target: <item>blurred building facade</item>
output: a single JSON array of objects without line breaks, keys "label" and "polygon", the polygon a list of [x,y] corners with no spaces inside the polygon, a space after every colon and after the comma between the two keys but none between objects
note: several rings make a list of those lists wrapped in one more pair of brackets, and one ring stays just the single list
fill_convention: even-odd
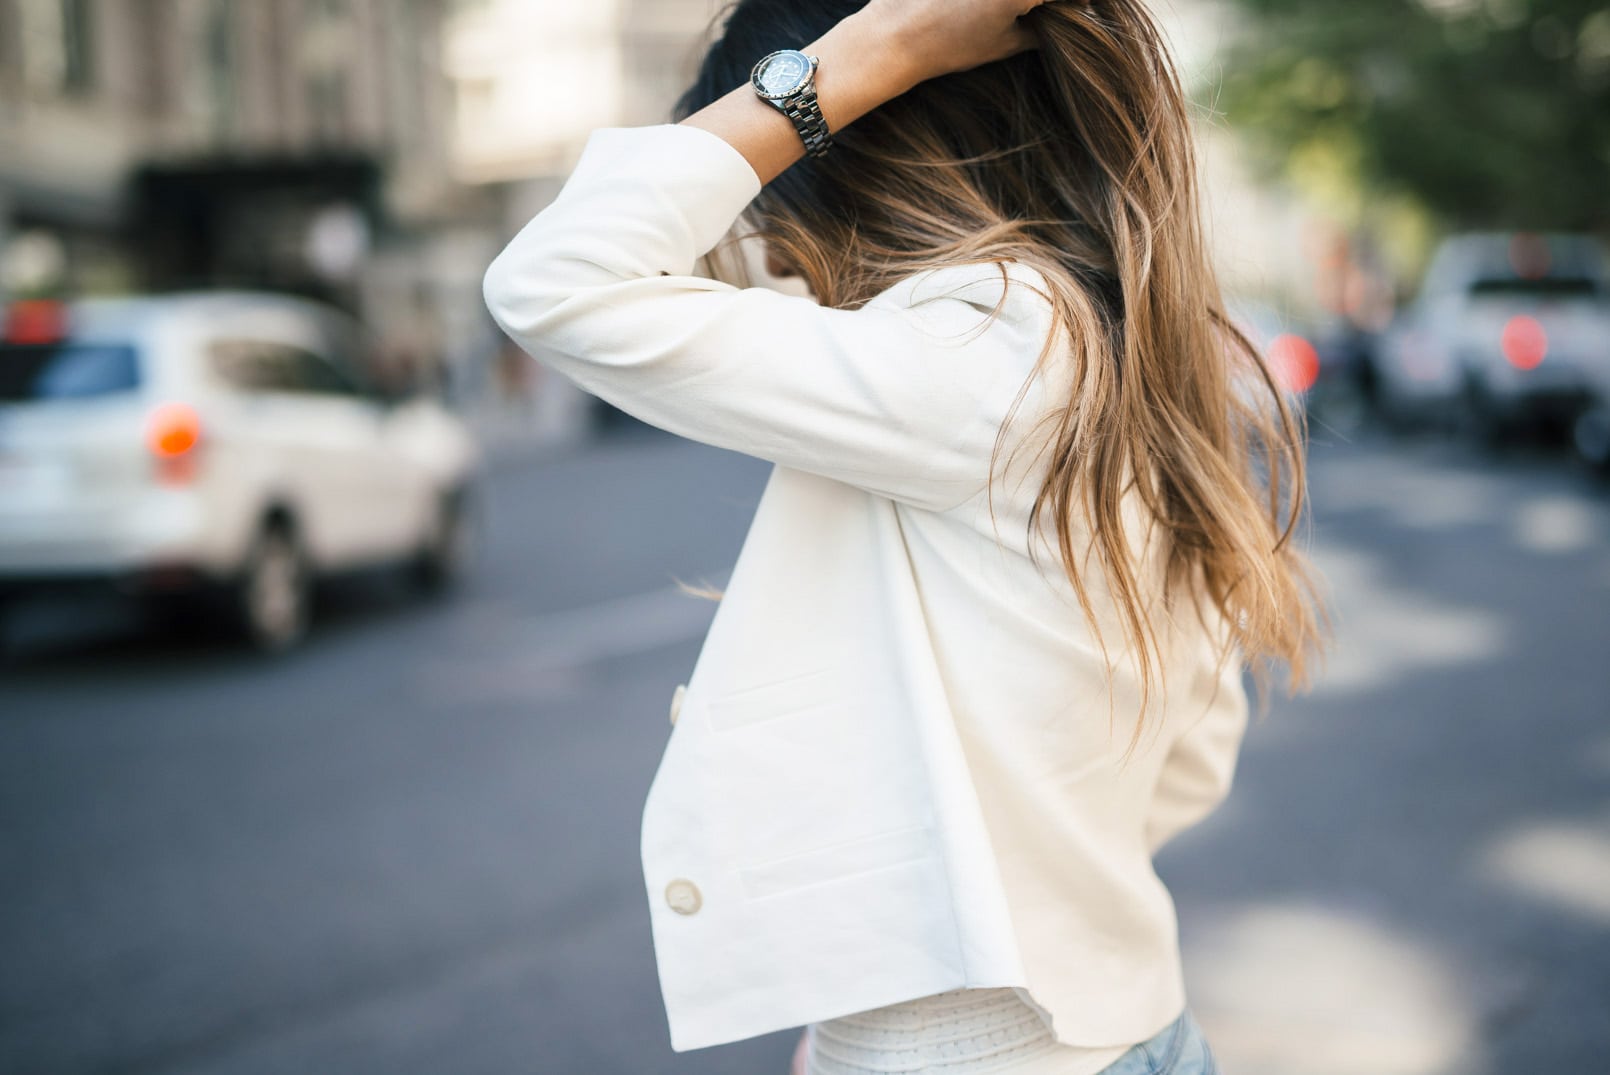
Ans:
[{"label": "blurred building facade", "polygon": [[[554,198],[591,131],[599,127],[667,122],[674,102],[691,79],[706,32],[723,0],[590,0],[586,3],[555,3],[544,0],[456,0],[445,28],[445,67],[454,90],[456,108],[451,155],[456,179],[495,191],[502,207],[502,233],[510,235]],[[562,440],[585,434],[598,413],[587,396],[506,344],[492,367],[496,397],[508,401],[504,421],[513,428],[536,429],[540,435]]]},{"label": "blurred building facade", "polygon": [[220,286],[266,287],[320,296],[363,313],[394,349],[421,363],[453,362],[449,351],[479,304],[477,286],[465,291],[461,278],[489,244],[496,204],[484,192],[455,180],[449,156],[453,92],[441,68],[443,0],[0,0],[0,252],[0,292],[51,288],[72,293]]},{"label": "blurred building facade", "polygon": [[541,185],[545,189],[569,170],[589,132],[601,126],[666,122],[673,103],[691,78],[705,32],[721,4],[719,0],[593,0],[585,4],[558,4],[532,0],[455,0],[446,35],[446,68],[458,102],[452,155],[458,177],[469,182]]},{"label": "blurred building facade", "polygon": [[[597,413],[577,391],[511,348],[492,327],[480,300],[480,273],[505,239],[553,198],[592,129],[667,121],[725,0],[33,0],[0,0],[0,299],[55,277],[71,292],[246,284],[329,297],[365,315],[397,357],[452,371],[461,396],[514,434],[566,440],[585,430]],[[1304,206],[1243,176],[1230,134],[1207,112],[1200,127],[1212,233],[1227,283],[1236,291],[1265,292],[1312,274],[1318,238]],[[1184,0],[1160,12],[1188,80],[1209,100],[1225,11],[1212,0]]]}]

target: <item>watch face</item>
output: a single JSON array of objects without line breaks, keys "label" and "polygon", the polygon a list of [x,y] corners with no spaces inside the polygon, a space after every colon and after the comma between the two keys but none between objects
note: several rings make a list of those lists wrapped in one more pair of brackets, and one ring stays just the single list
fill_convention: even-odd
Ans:
[{"label": "watch face", "polygon": [[810,70],[809,58],[801,52],[789,50],[777,53],[763,60],[754,74],[754,82],[758,89],[769,97],[785,97],[802,87]]}]

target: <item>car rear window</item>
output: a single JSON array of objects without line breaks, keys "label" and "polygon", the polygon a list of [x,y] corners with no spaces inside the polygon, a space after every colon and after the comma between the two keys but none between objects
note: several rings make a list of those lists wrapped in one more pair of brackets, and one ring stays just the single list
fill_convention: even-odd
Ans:
[{"label": "car rear window", "polygon": [[128,392],[140,387],[140,371],[136,350],[132,345],[64,342],[53,344],[0,344],[0,402],[6,403],[103,397]]},{"label": "car rear window", "polygon": [[1506,277],[1479,279],[1471,284],[1470,293],[1475,296],[1590,297],[1600,293],[1600,287],[1595,279],[1584,276],[1545,276],[1536,278]]},{"label": "car rear window", "polygon": [[209,350],[214,368],[222,379],[237,388],[254,391],[304,394],[353,396],[360,394],[356,386],[323,357],[305,349],[276,341],[232,338],[214,340]]}]

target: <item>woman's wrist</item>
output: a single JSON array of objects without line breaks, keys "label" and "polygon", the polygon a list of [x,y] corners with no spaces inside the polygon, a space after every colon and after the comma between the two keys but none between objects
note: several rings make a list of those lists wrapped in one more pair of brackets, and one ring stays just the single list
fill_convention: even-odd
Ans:
[{"label": "woman's wrist", "polygon": [[[820,58],[816,79],[817,102],[831,134],[837,132],[874,109],[928,79],[1000,60],[1036,46],[1035,38],[1020,17],[1048,0],[870,0],[867,6],[846,17],[803,50]],[[681,122],[721,136],[748,161],[763,186],[804,156],[804,144],[788,118],[756,95],[746,82]]]},{"label": "woman's wrist", "polygon": [[841,20],[827,33],[802,50],[822,60],[816,78],[817,99],[830,130],[836,132],[884,103],[904,94],[924,79],[911,61],[911,54],[901,46],[898,29],[883,20],[870,17],[864,9]]},{"label": "woman's wrist", "polygon": [[[818,104],[830,132],[834,134],[884,103],[904,93],[922,79],[900,46],[895,30],[885,21],[866,17],[865,11],[850,15],[802,50],[820,59],[815,82]],[[804,156],[804,145],[790,120],[774,107],[761,99],[747,82],[681,122],[716,133],[741,153],[764,185]]]}]

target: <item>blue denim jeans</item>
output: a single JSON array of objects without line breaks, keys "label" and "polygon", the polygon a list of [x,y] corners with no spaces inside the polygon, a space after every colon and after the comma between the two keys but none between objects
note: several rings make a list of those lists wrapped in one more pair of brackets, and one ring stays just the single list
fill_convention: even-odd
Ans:
[{"label": "blue denim jeans", "polygon": [[1201,1030],[1187,1007],[1175,1020],[1152,1037],[1135,1045],[1112,1064],[1102,1069],[1099,1075],[1220,1075],[1220,1070]]}]

